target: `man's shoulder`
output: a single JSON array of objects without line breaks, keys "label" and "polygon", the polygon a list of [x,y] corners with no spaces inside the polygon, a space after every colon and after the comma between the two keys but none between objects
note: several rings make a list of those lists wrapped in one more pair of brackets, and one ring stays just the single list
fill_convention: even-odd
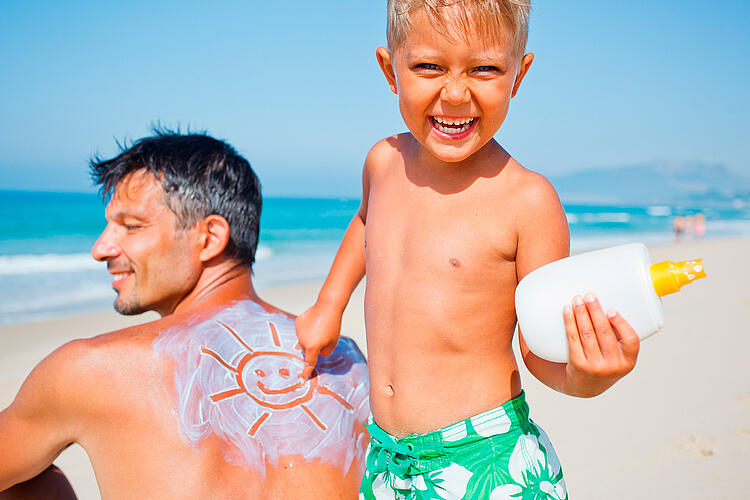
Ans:
[{"label": "man's shoulder", "polygon": [[164,318],[100,334],[89,338],[76,340],[62,347],[80,359],[91,357],[98,360],[107,360],[111,357],[117,359],[129,354],[134,355],[139,353],[140,348],[150,348],[151,344],[161,330],[169,327],[171,323]]},{"label": "man's shoulder", "polygon": [[142,357],[155,335],[150,329],[139,326],[135,326],[124,329],[102,334],[89,338],[74,340],[63,345],[54,351],[43,361],[42,365],[48,365],[49,370],[57,374],[65,374],[73,380],[83,382],[92,378],[98,378],[104,373],[119,369],[126,364],[132,367],[132,361],[138,357]]},{"label": "man's shoulder", "polygon": [[128,328],[129,332],[125,330],[103,334],[95,337],[74,340],[60,346],[43,359],[31,372],[26,379],[17,397],[23,407],[33,408],[54,414],[60,419],[61,425],[65,417],[81,423],[87,413],[95,412],[107,398],[108,390],[102,390],[102,382],[112,383],[122,378],[124,372],[138,378],[137,368],[144,365],[132,362],[140,354],[133,339],[138,329]]},{"label": "man's shoulder", "polygon": [[169,322],[159,319],[153,321],[97,335],[92,337],[73,340],[59,347],[44,359],[37,368],[52,374],[64,375],[74,380],[79,380],[82,384],[87,380],[99,379],[105,373],[116,372],[126,365],[132,370],[137,366],[146,366],[142,361],[149,361],[152,357],[152,343],[161,330],[169,327]]}]

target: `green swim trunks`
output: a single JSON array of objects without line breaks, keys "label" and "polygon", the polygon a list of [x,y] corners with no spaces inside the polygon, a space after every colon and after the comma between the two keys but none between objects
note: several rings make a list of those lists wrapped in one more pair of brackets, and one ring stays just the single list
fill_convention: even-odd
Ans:
[{"label": "green swim trunks", "polygon": [[523,391],[519,396],[496,408],[436,431],[421,435],[413,434],[400,439],[395,438],[378,427],[371,418],[366,425],[371,436],[367,457],[367,467],[360,490],[359,499],[486,499],[495,500],[568,499],[559,461],[546,433],[529,419],[529,411]]}]

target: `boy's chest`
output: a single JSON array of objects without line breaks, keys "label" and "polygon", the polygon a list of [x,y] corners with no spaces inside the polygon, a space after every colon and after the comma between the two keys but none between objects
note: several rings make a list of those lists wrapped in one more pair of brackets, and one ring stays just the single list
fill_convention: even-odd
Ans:
[{"label": "boy's chest", "polygon": [[501,198],[490,196],[486,190],[470,190],[456,194],[441,194],[429,189],[397,186],[371,186],[366,225],[366,242],[369,274],[380,261],[389,266],[423,267],[427,270],[471,273],[482,273],[495,266],[505,266],[514,262],[517,239],[517,231],[511,213]]}]

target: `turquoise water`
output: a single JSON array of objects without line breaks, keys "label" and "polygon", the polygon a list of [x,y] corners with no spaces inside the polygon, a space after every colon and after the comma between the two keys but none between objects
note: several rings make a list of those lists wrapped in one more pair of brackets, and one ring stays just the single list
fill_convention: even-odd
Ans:
[{"label": "turquoise water", "polygon": [[[48,193],[0,191],[0,325],[110,308],[114,296],[104,264],[95,262],[88,253],[105,224],[103,202],[94,194]],[[317,280],[324,277],[346,228],[359,205],[359,200],[280,198],[265,198],[261,221],[261,239],[253,275],[258,288],[309,280]],[[671,222],[674,215],[691,214],[699,210],[694,207],[632,207],[565,205],[571,231],[573,252],[633,241],[655,244],[671,241]],[[722,210],[704,210],[708,223],[707,237],[750,235],[750,209],[726,209]]]}]

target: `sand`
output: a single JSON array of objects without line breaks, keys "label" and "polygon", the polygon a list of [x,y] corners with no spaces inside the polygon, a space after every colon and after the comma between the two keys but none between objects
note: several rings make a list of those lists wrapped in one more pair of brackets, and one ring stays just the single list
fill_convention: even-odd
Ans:
[{"label": "sand", "polygon": [[[709,277],[663,299],[667,324],[661,332],[644,342],[635,370],[600,397],[584,400],[561,395],[540,384],[522,367],[522,377],[535,421],[547,430],[561,459],[571,499],[745,499],[748,494],[743,477],[750,460],[750,368],[750,273],[745,262],[750,254],[750,239],[726,239],[650,248],[653,260],[681,260],[702,257]],[[3,350],[0,356],[0,408],[8,405],[32,367],[56,347],[72,339],[89,336],[157,318],[152,314],[127,318],[110,312],[0,327]],[[65,471],[82,500],[99,498],[97,486],[85,452],[76,445],[65,451],[55,463]],[[313,302],[320,283],[308,283],[263,290],[259,293],[265,300],[297,314]],[[343,332],[356,340],[365,353],[361,286],[357,291],[344,317]]]}]

